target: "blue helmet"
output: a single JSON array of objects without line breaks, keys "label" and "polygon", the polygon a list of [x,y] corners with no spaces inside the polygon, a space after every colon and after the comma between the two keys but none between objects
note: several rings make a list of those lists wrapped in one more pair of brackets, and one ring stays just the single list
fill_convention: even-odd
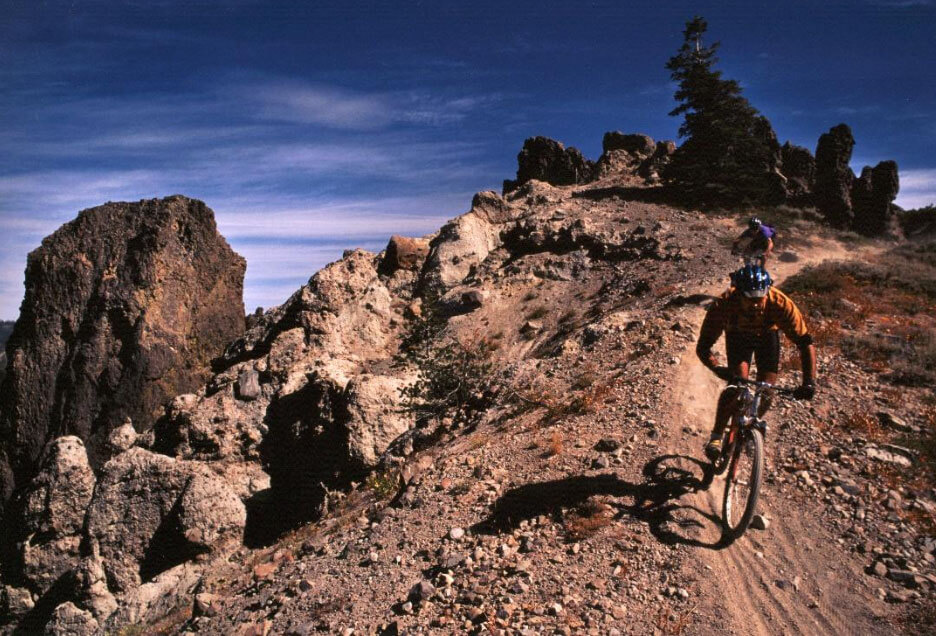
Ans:
[{"label": "blue helmet", "polygon": [[747,265],[732,274],[731,277],[732,286],[749,298],[759,298],[765,296],[769,288],[773,282],[768,272],[760,265]]}]

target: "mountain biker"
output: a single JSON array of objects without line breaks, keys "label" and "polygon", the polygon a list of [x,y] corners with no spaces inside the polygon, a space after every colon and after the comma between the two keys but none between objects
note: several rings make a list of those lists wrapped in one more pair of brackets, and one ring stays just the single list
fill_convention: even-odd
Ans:
[{"label": "mountain biker", "polygon": [[[802,384],[793,394],[799,399],[812,399],[815,393],[816,357],[814,344],[801,313],[791,299],[773,286],[768,272],[760,265],[748,264],[731,275],[732,287],[709,307],[702,325],[695,353],[703,364],[720,378],[729,382],[736,378],[748,379],[752,355],[757,365],[757,380],[775,385],[778,376],[780,353],[780,330],[799,348],[803,380]],[[705,450],[706,456],[713,461],[720,455],[722,446],[722,437],[741,390],[729,385],[722,393],[719,399],[715,424]],[[711,349],[723,331],[725,335],[727,366],[720,366]],[[767,411],[774,396],[772,391],[766,391],[758,416]]]},{"label": "mountain biker", "polygon": [[776,235],[776,231],[772,226],[765,224],[757,217],[751,217],[748,223],[748,228],[732,242],[732,254],[741,254],[747,260],[759,258],[762,265],[765,264],[773,249],[774,243],[773,239]]}]

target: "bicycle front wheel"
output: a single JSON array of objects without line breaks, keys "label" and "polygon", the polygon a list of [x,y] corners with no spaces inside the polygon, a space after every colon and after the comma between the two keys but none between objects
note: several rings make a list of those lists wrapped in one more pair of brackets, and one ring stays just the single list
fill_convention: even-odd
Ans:
[{"label": "bicycle front wheel", "polygon": [[763,471],[763,438],[761,432],[755,429],[750,429],[744,432],[741,442],[736,444],[727,470],[723,502],[723,514],[726,528],[733,539],[742,535],[747,528],[755,512]]}]

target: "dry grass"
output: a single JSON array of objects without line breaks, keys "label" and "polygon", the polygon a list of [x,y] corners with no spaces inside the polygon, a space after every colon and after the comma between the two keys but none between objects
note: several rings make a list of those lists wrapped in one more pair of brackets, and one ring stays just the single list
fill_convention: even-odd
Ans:
[{"label": "dry grass", "polygon": [[[809,315],[810,328],[818,346],[834,348],[866,369],[880,374],[891,383],[902,386],[931,386],[936,384],[936,290],[936,249],[932,246],[894,248],[875,263],[859,262],[830,262],[807,268],[787,281],[783,287]],[[782,360],[783,369],[795,368],[795,350],[788,350]]]},{"label": "dry grass", "polygon": [[562,453],[564,448],[563,443],[563,437],[560,431],[554,431],[550,437],[547,446],[547,457],[554,457]]},{"label": "dry grass", "polygon": [[563,518],[563,527],[568,539],[573,542],[583,541],[594,536],[604,528],[610,526],[613,520],[613,512],[610,506],[602,502],[590,498]]},{"label": "dry grass", "polygon": [[548,308],[544,306],[540,306],[532,311],[526,315],[526,320],[534,320],[542,318],[546,316],[549,312]]}]

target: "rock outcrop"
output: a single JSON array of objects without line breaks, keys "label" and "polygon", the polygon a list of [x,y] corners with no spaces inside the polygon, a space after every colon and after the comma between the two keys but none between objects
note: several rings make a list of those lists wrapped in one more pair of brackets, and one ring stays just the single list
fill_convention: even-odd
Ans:
[{"label": "rock outcrop", "polygon": [[424,262],[429,250],[429,240],[422,238],[414,238],[392,235],[385,250],[384,257],[379,268],[380,273],[389,275],[399,270],[419,270]]},{"label": "rock outcrop", "polygon": [[39,472],[26,489],[20,502],[11,511],[5,529],[5,539],[16,546],[16,557],[5,563],[4,578],[26,585],[40,596],[48,591],[62,575],[70,571],[77,565],[86,509],[91,499],[95,483],[95,476],[89,464],[83,442],[75,436],[65,436],[51,443]]},{"label": "rock outcrop", "polygon": [[87,513],[87,534],[89,542],[98,549],[110,589],[115,593],[125,593],[138,587],[141,583],[174,566],[209,552],[228,539],[240,542],[246,521],[244,504],[224,481],[198,463],[179,460],[138,448],[134,448],[112,459],[105,465]]},{"label": "rock outcrop", "polygon": [[579,150],[573,147],[566,148],[562,143],[546,137],[536,136],[525,140],[523,147],[518,155],[518,168],[515,180],[503,182],[505,193],[531,180],[543,181],[553,185],[562,186],[585,183],[593,179],[595,168],[594,163],[586,159]]},{"label": "rock outcrop", "polygon": [[854,213],[853,229],[867,236],[893,236],[899,233],[895,207],[893,202],[899,192],[899,179],[897,165],[894,161],[881,161],[873,168],[865,166],[860,177],[854,181],[851,196]]},{"label": "rock outcrop", "polygon": [[216,228],[213,212],[200,201],[177,196],[130,203],[110,203],[84,211],[45,240],[29,256],[26,272],[26,291],[20,317],[8,344],[9,364],[0,395],[0,485],[4,502],[16,486],[24,486],[35,473],[43,448],[53,438],[71,433],[85,441],[92,466],[100,467],[108,457],[108,434],[130,416],[141,431],[151,427],[167,399],[201,386],[208,374],[208,362],[245,328],[242,292],[245,261],[231,249]]},{"label": "rock outcrop", "polygon": [[157,424],[154,449],[177,457],[202,461],[223,477],[245,501],[269,486],[272,499],[299,518],[315,516],[326,488],[336,488],[360,477],[372,468],[390,441],[411,426],[413,418],[392,406],[399,403],[399,389],[410,380],[410,371],[390,367],[403,330],[418,273],[408,267],[383,269],[381,256],[355,249],[317,273],[307,284],[282,305],[266,313],[244,337],[231,344],[219,361],[218,372],[200,392],[178,396],[168,407],[165,418]]},{"label": "rock outcrop", "polygon": [[818,207],[832,225],[842,228],[849,228],[854,218],[851,203],[851,188],[855,178],[849,164],[855,142],[849,127],[844,124],[839,124],[820,136],[816,151],[815,198]]}]

